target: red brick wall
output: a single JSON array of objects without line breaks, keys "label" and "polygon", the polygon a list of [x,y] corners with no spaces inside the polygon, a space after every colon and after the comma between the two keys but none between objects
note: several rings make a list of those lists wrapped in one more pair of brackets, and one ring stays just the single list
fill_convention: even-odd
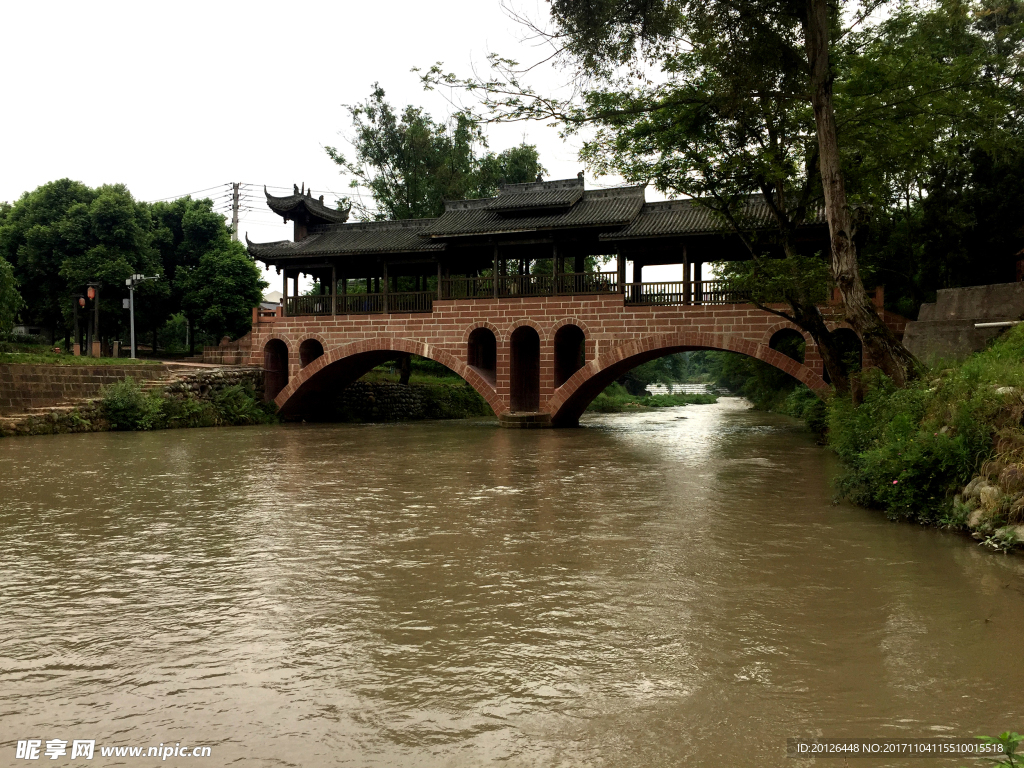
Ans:
[{"label": "red brick wall", "polygon": [[[778,317],[748,305],[647,307],[625,306],[620,295],[435,301],[433,313],[280,318],[253,326],[250,364],[262,365],[264,344],[273,337],[283,340],[289,347],[289,384],[275,400],[281,408],[318,372],[355,354],[377,350],[407,351],[436,360],[458,372],[484,396],[499,415],[509,410],[509,338],[514,329],[526,323],[536,328],[541,340],[541,411],[555,413],[584,382],[609,367],[633,357],[650,356],[659,349],[694,348],[726,349],[758,357],[791,373],[814,389],[824,389],[821,359],[813,342],[806,334],[805,366],[798,364],[767,347],[772,334],[783,328],[795,328]],[[570,322],[579,326],[586,336],[586,366],[557,391],[554,387],[554,331]],[[498,343],[496,387],[466,365],[469,332],[482,325],[493,329]],[[326,355],[300,370],[299,346],[307,337],[320,340]]]}]

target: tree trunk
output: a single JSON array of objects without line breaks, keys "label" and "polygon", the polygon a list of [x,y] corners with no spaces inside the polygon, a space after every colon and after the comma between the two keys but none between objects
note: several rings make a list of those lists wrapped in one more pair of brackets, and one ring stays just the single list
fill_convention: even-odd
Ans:
[{"label": "tree trunk", "polygon": [[833,101],[833,84],[829,58],[829,0],[807,0],[807,15],[805,29],[805,44],[809,66],[812,105],[817,129],[820,168],[824,192],[825,206],[831,240],[831,272],[843,300],[845,319],[860,337],[871,363],[878,367],[899,386],[904,386],[914,374],[917,362],[879,317],[868,298],[859,274],[856,247],[853,239],[854,225],[847,201],[839,153]]},{"label": "tree trunk", "polygon": [[186,316],[189,348],[189,355],[192,356],[195,354],[195,333],[191,318]]},{"label": "tree trunk", "polygon": [[815,342],[823,362],[824,369],[832,385],[839,392],[846,392],[849,388],[849,378],[843,364],[838,346],[822,315],[815,305],[796,302],[790,302],[796,324],[809,333]]},{"label": "tree trunk", "polygon": [[411,355],[407,353],[400,356],[400,378],[399,383],[405,385],[409,383],[411,372]]}]

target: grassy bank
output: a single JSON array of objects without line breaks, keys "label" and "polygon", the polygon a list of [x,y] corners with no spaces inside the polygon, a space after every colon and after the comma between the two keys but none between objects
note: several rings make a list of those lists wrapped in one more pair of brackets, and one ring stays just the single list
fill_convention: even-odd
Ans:
[{"label": "grassy bank", "polygon": [[1018,326],[961,364],[938,367],[904,389],[898,389],[876,370],[864,374],[864,402],[856,407],[847,398],[834,397],[827,410],[828,444],[837,452],[847,469],[837,483],[840,493],[860,505],[883,510],[889,517],[970,532],[994,549],[1010,549],[1024,540],[1024,326]]},{"label": "grassy bank", "polygon": [[588,412],[605,413],[613,413],[632,412],[654,408],[680,406],[695,404],[711,404],[717,402],[717,396],[710,394],[689,394],[637,396],[630,394],[621,384],[614,383],[598,395],[588,408]]},{"label": "grassy bank", "polygon": [[11,352],[6,353],[0,352],[0,363],[47,365],[79,366],[86,365],[160,365],[160,361],[125,358],[98,358],[86,357],[63,354],[33,352],[29,353]]}]

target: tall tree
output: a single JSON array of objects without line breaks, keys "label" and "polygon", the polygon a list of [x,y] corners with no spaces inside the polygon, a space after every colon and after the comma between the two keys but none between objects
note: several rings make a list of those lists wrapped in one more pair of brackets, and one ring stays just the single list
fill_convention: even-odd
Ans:
[{"label": "tall tree", "polygon": [[[700,196],[744,233],[743,202],[748,192],[760,193],[777,222],[774,238],[788,255],[787,239],[822,200],[830,229],[829,277],[842,291],[847,321],[860,333],[874,362],[900,383],[910,376],[913,360],[883,324],[867,300],[860,277],[856,235],[864,209],[847,200],[846,174],[859,163],[850,147],[900,158],[905,169],[914,151],[945,134],[950,120],[928,120],[965,111],[965,98],[993,70],[1012,82],[993,62],[1021,62],[1015,36],[1002,33],[1010,13],[979,4],[970,10],[991,27],[990,38],[1000,42],[989,46],[964,45],[964,34],[941,51],[932,46],[902,45],[900,66],[877,67],[886,49],[878,44],[880,26],[867,23],[875,4],[797,0],[552,0],[553,43],[576,67],[582,99],[564,103],[526,87],[516,62],[493,57],[494,75],[490,80],[461,80],[434,66],[423,79],[427,85],[459,85],[481,94],[493,120],[556,119],[570,131],[597,125],[597,136],[586,145],[585,156],[598,168],[615,169],[635,181],[652,181],[664,191]],[[793,317],[816,337],[824,353],[830,345],[813,310],[793,306]],[[852,188],[860,204],[873,202],[856,181],[877,182],[877,174],[859,174]],[[852,75],[861,86],[833,92],[836,79]],[[899,6],[904,21],[922,14],[911,6]],[[920,141],[893,141],[894,129],[906,140],[917,132]],[[761,261],[763,272],[777,266]]]},{"label": "tall tree", "polygon": [[477,124],[465,113],[458,113],[447,123],[438,123],[420,108],[409,104],[399,115],[387,101],[384,90],[376,84],[373,93],[364,103],[349,107],[353,123],[352,145],[355,151],[354,160],[350,161],[334,147],[327,147],[328,154],[352,179],[351,186],[368,188],[374,201],[372,206],[353,201],[358,213],[363,218],[382,220],[437,217],[444,211],[444,200],[486,197],[495,194],[500,182],[516,183],[534,180],[543,171],[535,146],[524,144],[497,154],[486,150],[487,143]]},{"label": "tall tree", "polygon": [[12,265],[0,256],[0,334],[8,334],[12,331],[17,312],[23,307],[23,301],[17,289],[17,284]]},{"label": "tall tree", "polygon": [[133,274],[160,275],[162,280],[141,285],[135,297],[139,330],[156,334],[171,314],[184,310],[190,323],[192,344],[197,330],[216,338],[226,333],[237,335],[247,332],[253,306],[260,301],[265,284],[253,261],[237,243],[232,244],[224,218],[213,211],[212,201],[187,198],[152,205],[136,201],[124,185],[107,185],[94,189],[65,178],[24,194],[14,205],[0,207],[0,257],[10,262],[25,299],[24,315],[29,321],[67,335],[71,327],[71,293],[87,282],[101,282],[101,337],[108,338],[122,336],[128,321],[120,300],[127,295],[124,280]]},{"label": "tall tree", "polygon": [[23,195],[11,208],[0,224],[0,255],[12,263],[26,304],[25,318],[67,338],[71,325],[71,292],[87,282],[101,282],[105,290],[101,290],[100,337],[118,336],[126,320],[121,305],[124,280],[134,272],[148,271],[151,275],[158,267],[156,255],[150,246],[151,222],[146,204],[135,201],[124,185],[110,185],[92,189],[79,182],[63,179],[45,185]]},{"label": "tall tree", "polygon": [[225,335],[238,337],[251,329],[252,308],[262,300],[262,292],[268,285],[262,278],[262,273],[241,243],[224,238],[220,243],[200,256],[197,265],[179,278],[183,282],[182,308],[188,318],[201,330],[217,338]]}]

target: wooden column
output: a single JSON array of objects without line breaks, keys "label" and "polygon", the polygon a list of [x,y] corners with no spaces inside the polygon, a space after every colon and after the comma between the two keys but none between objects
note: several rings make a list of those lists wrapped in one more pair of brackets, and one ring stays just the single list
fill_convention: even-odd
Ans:
[{"label": "wooden column", "polygon": [[559,251],[557,243],[554,243],[552,247],[552,295],[557,295],[559,292],[559,262]]},{"label": "wooden column", "polygon": [[440,300],[442,299],[442,266],[441,261],[442,260],[438,259],[437,266],[437,299]]},{"label": "wooden column", "polygon": [[616,247],[617,275],[618,289],[624,296],[626,292],[625,286],[626,278],[626,260],[622,254],[621,247]]},{"label": "wooden column", "polygon": [[388,271],[387,262],[384,260],[382,269],[383,273],[383,310],[384,314],[389,314],[388,297],[389,292],[388,277]]},{"label": "wooden column", "polygon": [[684,304],[692,304],[693,296],[691,273],[686,244],[682,248],[683,275],[684,287]]},{"label": "wooden column", "polygon": [[331,271],[331,282],[332,316],[337,316],[337,285],[336,266],[332,264]]},{"label": "wooden column", "polygon": [[288,298],[289,294],[288,289],[288,272],[286,268],[283,271],[283,297],[282,302],[283,312],[286,317],[288,314]]},{"label": "wooden column", "polygon": [[495,242],[493,252],[493,266],[492,270],[493,280],[493,292],[494,298],[498,298],[499,294],[499,282],[498,267],[499,263],[498,246]]},{"label": "wooden column", "polygon": [[702,282],[702,262],[696,260],[693,264],[694,296],[694,303],[703,304],[704,298],[703,294],[704,294]]}]

